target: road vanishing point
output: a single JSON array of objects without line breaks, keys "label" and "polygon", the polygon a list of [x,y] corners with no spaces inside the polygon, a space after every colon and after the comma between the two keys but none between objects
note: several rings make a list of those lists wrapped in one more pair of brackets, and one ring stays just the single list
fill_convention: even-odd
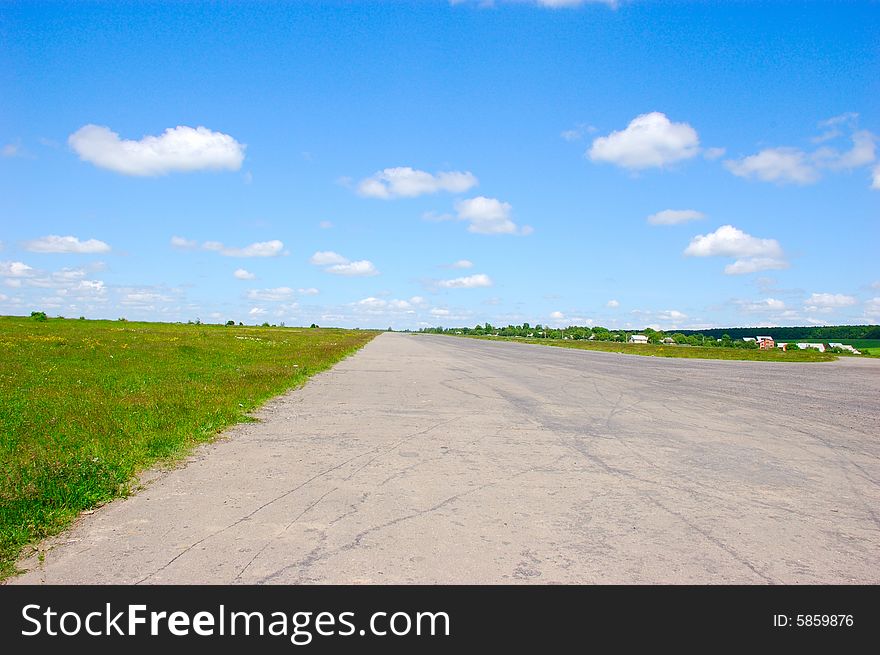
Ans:
[{"label": "road vanishing point", "polygon": [[139,493],[100,508],[51,541],[42,563],[35,555],[20,564],[30,570],[10,583],[67,583],[244,583],[880,583],[880,361],[848,358],[828,363],[770,363],[655,358],[442,336],[384,333],[351,357],[257,411],[258,422],[234,426],[214,443],[199,447],[182,467],[152,474]]}]

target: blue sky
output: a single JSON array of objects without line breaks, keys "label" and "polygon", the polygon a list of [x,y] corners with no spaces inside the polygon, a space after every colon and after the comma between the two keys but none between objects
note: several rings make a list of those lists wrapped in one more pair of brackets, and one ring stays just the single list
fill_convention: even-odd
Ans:
[{"label": "blue sky", "polygon": [[880,11],[877,3],[772,3],[512,1],[480,2],[335,2],[204,4],[15,3],[0,7],[0,313],[164,320],[413,328],[429,325],[536,323],[665,328],[880,322],[880,169],[876,153],[880,124]]}]

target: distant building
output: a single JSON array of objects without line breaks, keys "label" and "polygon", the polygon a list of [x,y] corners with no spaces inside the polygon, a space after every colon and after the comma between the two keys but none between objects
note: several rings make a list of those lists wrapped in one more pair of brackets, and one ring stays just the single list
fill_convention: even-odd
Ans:
[{"label": "distant building", "polygon": [[673,338],[669,337],[665,337],[662,341],[663,344],[675,344],[675,340]]},{"label": "distant building", "polygon": [[760,349],[771,349],[775,347],[774,339],[770,336],[757,336],[755,339],[758,344]]},{"label": "distant building", "polygon": [[636,334],[629,337],[629,343],[635,343],[648,344],[648,337],[644,335]]},{"label": "distant building", "polygon": [[825,346],[821,343],[808,343],[804,342],[804,343],[799,342],[797,345],[800,349],[806,349],[808,348],[815,349],[821,352],[825,352]]},{"label": "distant building", "polygon": [[851,345],[839,343],[829,343],[829,348],[838,348],[850,352],[854,354],[861,354],[861,352],[856,349]]},{"label": "distant building", "polygon": [[757,340],[753,337],[744,337],[741,339],[745,342],[754,342]]}]

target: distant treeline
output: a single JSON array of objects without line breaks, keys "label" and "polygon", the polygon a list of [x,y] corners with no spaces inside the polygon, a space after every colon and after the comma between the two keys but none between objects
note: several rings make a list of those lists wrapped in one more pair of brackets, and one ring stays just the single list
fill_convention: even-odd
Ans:
[{"label": "distant treeline", "polygon": [[695,330],[678,330],[674,331],[687,335],[701,334],[708,337],[721,338],[725,333],[733,339],[740,339],[748,336],[765,335],[770,336],[777,341],[796,340],[826,342],[841,339],[880,339],[880,325],[842,325],[838,326],[767,327],[747,328],[726,328]]},{"label": "distant treeline", "polygon": [[598,326],[571,326],[563,328],[554,328],[539,324],[532,326],[526,322],[520,325],[494,326],[487,323],[468,327],[436,327],[422,328],[419,332],[483,336],[515,337],[541,339],[560,339],[612,341],[625,342],[634,334],[642,334],[648,337],[649,343],[671,342],[684,345],[715,346],[757,348],[755,341],[744,342],[742,337],[770,336],[777,341],[813,341],[825,343],[837,340],[880,339],[880,325],[864,325],[789,327],[726,328],[695,330],[680,330],[660,331],[648,328],[639,331],[611,329]]}]

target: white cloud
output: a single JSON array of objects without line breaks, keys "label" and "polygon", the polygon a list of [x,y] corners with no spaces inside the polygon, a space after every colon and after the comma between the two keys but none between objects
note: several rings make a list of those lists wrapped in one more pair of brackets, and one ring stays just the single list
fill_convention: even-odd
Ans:
[{"label": "white cloud", "polygon": [[718,228],[715,232],[705,235],[699,235],[694,238],[683,253],[688,256],[704,257],[713,256],[740,257],[755,257],[759,256],[774,257],[781,257],[783,253],[779,243],[773,239],[762,239],[754,237],[730,225],[725,225]]},{"label": "white cloud", "polygon": [[701,212],[692,209],[680,210],[667,209],[648,216],[647,223],[654,225],[675,225],[705,218],[705,214]]},{"label": "white cloud", "polygon": [[251,300],[259,301],[278,302],[292,299],[295,293],[293,289],[289,287],[276,287],[278,288],[256,289],[248,291],[247,298]]},{"label": "white cloud", "polygon": [[878,165],[873,168],[872,173],[872,181],[871,188],[875,190],[880,190],[880,165]]},{"label": "white cloud", "polygon": [[258,307],[254,307],[249,310],[249,315],[254,316],[261,316],[266,314],[267,310],[263,308]]},{"label": "white cloud", "polygon": [[445,191],[453,193],[462,193],[477,185],[478,181],[476,177],[469,172],[450,171],[433,174],[408,167],[395,167],[382,170],[363,180],[358,185],[358,193],[363,196],[386,199],[404,197],[413,197]]},{"label": "white cloud", "polygon": [[491,287],[493,283],[490,277],[484,274],[476,274],[470,276],[438,281],[437,286],[444,288],[468,288]]},{"label": "white cloud", "polygon": [[318,251],[313,254],[309,261],[314,265],[321,266],[325,266],[324,271],[335,275],[352,276],[373,276],[379,274],[372,262],[368,260],[351,261],[347,258],[333,251]]},{"label": "white cloud", "polygon": [[311,296],[319,294],[319,289],[312,287],[308,288],[300,288],[296,290],[300,295]]},{"label": "white cloud", "polygon": [[766,270],[772,270],[788,268],[781,245],[774,239],[756,238],[730,225],[723,225],[711,234],[695,236],[683,253],[687,256],[702,257],[711,257],[715,256],[737,258],[735,262],[725,267],[724,272],[731,275],[751,273]]},{"label": "white cloud", "polygon": [[580,123],[575,128],[563,131],[560,136],[567,141],[577,141],[582,139],[588,134],[596,132],[597,128],[591,125]]},{"label": "white cloud", "polygon": [[387,306],[387,302],[385,300],[374,297],[367,297],[357,302],[356,304],[363,307],[372,308],[383,308]]},{"label": "white cloud", "polygon": [[311,257],[309,261],[311,264],[320,266],[338,264],[343,264],[348,263],[349,260],[343,256],[333,251],[316,251]]},{"label": "white cloud", "polygon": [[236,279],[243,280],[252,280],[256,277],[253,273],[246,270],[247,269],[239,268],[234,271],[233,275]]},{"label": "white cloud", "polygon": [[875,160],[875,150],[876,138],[870,131],[862,130],[853,133],[851,137],[853,145],[851,149],[842,153],[832,148],[820,148],[812,155],[818,166],[823,166],[835,170],[849,170],[870,164]]},{"label": "white cloud", "polygon": [[279,240],[273,240],[265,242],[257,242],[241,248],[230,247],[226,246],[220,242],[210,241],[203,243],[202,248],[206,250],[217,252],[223,256],[234,257],[274,257],[282,254],[284,246],[283,242]]},{"label": "white cloud", "polygon": [[126,175],[141,176],[156,176],[178,171],[213,170],[239,170],[243,162],[245,146],[228,135],[202,127],[193,128],[186,126],[169,127],[161,136],[145,136],[139,141],[122,139],[107,127],[90,124],[82,127],[68,138],[68,143],[81,159],[102,168]]},{"label": "white cloud", "polygon": [[726,148],[720,147],[711,147],[704,150],[703,157],[708,160],[715,160],[723,156],[726,152]]},{"label": "white cloud", "polygon": [[432,308],[429,313],[433,316],[443,317],[451,315],[449,309],[439,308]]},{"label": "white cloud", "polygon": [[468,269],[473,267],[474,265],[472,261],[465,259],[460,259],[448,265],[447,267],[453,269]]},{"label": "white cloud", "polygon": [[870,318],[875,319],[880,318],[880,297],[875,297],[864,302],[865,311],[865,315]]},{"label": "white cloud", "polygon": [[512,234],[527,235],[532,232],[532,228],[528,226],[518,227],[511,219],[512,207],[509,203],[482,196],[459,201],[455,205],[458,219],[469,221],[468,231],[481,234]]},{"label": "white cloud", "polygon": [[25,152],[20,143],[16,142],[17,143],[9,143],[0,148],[0,156],[6,158],[25,157],[29,156]]},{"label": "white cloud", "polygon": [[611,299],[613,300],[609,300],[606,304],[606,307],[614,309],[614,308],[618,308],[620,305],[619,301],[615,299]]},{"label": "white cloud", "polygon": [[772,298],[767,298],[759,301],[737,301],[737,303],[743,311],[751,313],[774,313],[786,310],[784,301]]},{"label": "white cloud", "polygon": [[687,123],[672,123],[664,113],[652,112],[635,117],[625,129],[594,140],[587,154],[592,161],[607,162],[625,168],[635,170],[656,167],[661,167],[696,156],[699,151],[699,140],[697,132]]},{"label": "white cloud", "polygon": [[373,276],[379,273],[376,269],[373,263],[368,260],[360,260],[346,263],[335,264],[324,269],[326,272],[337,275],[350,276]]},{"label": "white cloud", "polygon": [[819,293],[812,293],[810,297],[804,302],[805,310],[813,312],[830,312],[837,309],[854,305],[858,302],[855,297],[843,294]]},{"label": "white cloud", "polygon": [[13,262],[0,262],[0,276],[11,278],[19,278],[28,276],[34,274],[35,270],[30,266],[22,262],[17,261]]},{"label": "white cloud", "polygon": [[731,264],[726,265],[724,269],[725,274],[732,275],[739,275],[771,270],[783,270],[789,268],[789,264],[786,260],[767,257],[752,257],[738,260]]},{"label": "white cloud", "polygon": [[551,319],[561,320],[565,319],[565,315],[560,311],[554,311],[549,315]]},{"label": "white cloud", "polygon": [[426,304],[426,300],[423,297],[419,296],[414,296],[410,298],[409,302],[413,305],[420,306]]},{"label": "white cloud", "polygon": [[658,319],[668,321],[675,320],[679,320],[687,318],[687,315],[677,310],[666,310],[662,311],[658,311],[656,315]]},{"label": "white cloud", "polygon": [[849,113],[824,121],[819,125],[828,129],[820,136],[812,139],[814,143],[821,143],[836,139],[843,134],[840,126],[845,125],[850,131],[851,148],[844,151],[825,145],[809,153],[799,148],[787,147],[767,148],[753,155],[736,160],[727,160],[723,163],[727,169],[737,176],[782,184],[789,183],[803,185],[815,183],[821,178],[822,170],[847,171],[869,165],[876,160],[876,136],[868,130],[855,130],[858,114]]},{"label": "white cloud", "polygon": [[48,235],[34,240],[29,241],[24,244],[25,249],[31,252],[44,253],[65,253],[88,254],[102,253],[110,251],[110,246],[102,241],[94,239],[89,239],[85,241],[80,241],[77,237],[69,236]]},{"label": "white cloud", "polygon": [[770,148],[761,151],[757,154],[737,160],[727,160],[723,163],[727,169],[735,175],[746,178],[757,178],[761,180],[780,183],[809,184],[819,180],[819,173],[809,160],[804,152],[795,148]]},{"label": "white cloud", "polygon": [[187,239],[179,236],[172,236],[170,242],[172,247],[179,249],[189,250],[194,249],[198,247],[198,243],[196,241]]}]

